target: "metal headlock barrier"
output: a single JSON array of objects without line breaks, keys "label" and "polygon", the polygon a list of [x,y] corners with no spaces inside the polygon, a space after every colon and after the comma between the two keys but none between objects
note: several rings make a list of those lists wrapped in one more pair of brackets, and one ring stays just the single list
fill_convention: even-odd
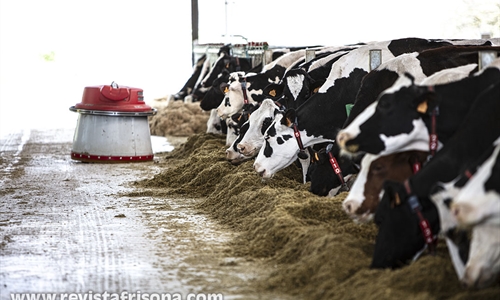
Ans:
[{"label": "metal headlock barrier", "polygon": [[222,47],[226,46],[230,47],[231,55],[239,58],[248,59],[253,68],[261,63],[264,65],[272,61],[272,57],[273,49],[269,47],[268,42],[249,42],[246,44],[234,44],[226,45],[222,43],[195,44],[193,47],[194,61],[196,61],[205,54],[211,65],[218,59],[218,53]]}]

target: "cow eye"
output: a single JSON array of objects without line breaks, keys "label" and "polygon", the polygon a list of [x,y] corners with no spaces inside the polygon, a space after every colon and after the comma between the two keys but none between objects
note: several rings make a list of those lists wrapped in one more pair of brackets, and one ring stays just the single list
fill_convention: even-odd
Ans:
[{"label": "cow eye", "polygon": [[384,169],[382,165],[378,164],[376,164],[372,166],[372,169],[373,173],[377,174],[381,173]]}]

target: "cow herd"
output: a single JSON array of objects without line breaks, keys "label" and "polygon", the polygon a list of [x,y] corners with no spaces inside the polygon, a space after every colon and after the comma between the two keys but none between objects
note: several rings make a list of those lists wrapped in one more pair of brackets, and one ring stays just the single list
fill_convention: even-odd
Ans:
[{"label": "cow herd", "polygon": [[[231,57],[229,46],[221,48],[218,60],[209,66],[201,59],[196,63],[193,75],[175,98],[193,97],[203,110],[212,111],[206,131],[226,134],[226,159],[234,165],[251,159],[257,175],[271,181],[273,175],[294,163],[302,168],[304,183],[310,182],[310,192],[322,196],[333,196],[344,191],[349,192],[342,205],[345,211],[356,223],[375,222],[378,228],[371,268],[399,268],[416,259],[425,251],[434,252],[439,237],[445,240],[458,278],[466,287],[485,288],[497,282],[500,271],[500,61],[500,39],[450,40],[405,38],[395,40],[330,47],[283,49],[275,50],[272,63],[253,68],[242,58]],[[315,59],[306,61],[306,51],[314,51]],[[479,59],[484,53],[494,57],[486,63]],[[375,60],[371,53],[379,53]]]}]

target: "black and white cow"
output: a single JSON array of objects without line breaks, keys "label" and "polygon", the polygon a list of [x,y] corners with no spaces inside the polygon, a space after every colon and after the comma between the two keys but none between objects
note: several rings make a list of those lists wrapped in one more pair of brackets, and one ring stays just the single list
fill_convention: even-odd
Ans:
[{"label": "black and white cow", "polygon": [[[403,154],[394,156],[384,155],[366,154],[361,161],[361,170],[350,190],[348,196],[344,199],[343,204],[344,209],[348,215],[356,221],[365,222],[371,220],[379,200],[384,178],[403,181],[412,174],[412,165],[408,160],[413,159],[421,163],[425,162],[425,158],[420,154],[413,153],[412,155]],[[437,72],[426,78],[422,79],[422,75],[414,73],[420,80],[419,84],[424,85],[431,85],[448,83],[460,80],[470,75],[472,71],[477,70],[477,63],[471,63],[458,67],[445,69]],[[402,55],[391,60],[385,65],[398,65],[402,63],[399,68],[402,71],[408,71],[413,72],[412,68],[406,69],[404,66],[412,55]],[[376,78],[371,73],[364,78],[363,82]],[[452,54],[443,56],[438,54],[441,58],[450,57],[449,61],[453,60]],[[475,61],[478,58],[474,55],[471,61]],[[360,92],[365,90],[362,84]],[[377,72],[375,74],[381,75],[383,73]],[[404,76],[404,74],[398,74],[398,76]],[[464,63],[470,62],[465,59]],[[375,162],[374,166],[370,165]],[[423,66],[426,64],[419,64]]]},{"label": "black and white cow", "polygon": [[[447,183],[438,182],[436,186],[431,192],[430,198],[438,209],[442,235],[446,241],[452,262],[458,277],[468,286],[483,287],[498,275],[500,260],[500,254],[497,250],[500,242],[500,220],[493,221],[500,218],[499,206],[500,202],[498,182],[498,176],[497,181],[493,181],[495,169],[490,166],[497,164],[498,170],[498,153],[500,149],[500,138],[473,163],[463,167],[458,177]],[[460,214],[466,215],[471,211],[477,212],[474,222],[463,222],[459,224],[458,220]],[[470,258],[469,254],[471,245],[467,229],[461,229],[466,226],[474,225],[472,234],[474,250]],[[489,192],[486,196],[485,178],[489,178]],[[460,193],[464,208],[455,201]],[[470,265],[469,275],[465,276],[466,264]],[[496,201],[488,201],[486,197],[495,197],[496,193]],[[467,190],[463,195],[461,192],[467,184]],[[490,175],[484,174],[491,171]],[[491,235],[491,231],[497,233]]]},{"label": "black and white cow", "polygon": [[[500,124],[497,117],[500,112],[500,104],[498,97],[500,90],[500,71],[498,67],[487,69],[479,75],[467,78],[460,81],[431,88],[422,86],[411,86],[403,93],[405,98],[410,99],[413,104],[412,110],[423,109],[418,103],[427,103],[427,109],[432,111],[438,101],[440,109],[440,118],[449,119],[448,123],[440,122],[437,126],[444,126],[451,132],[451,137],[447,138],[442,149],[418,172],[403,183],[388,181],[384,184],[384,195],[376,211],[374,220],[379,228],[372,262],[371,266],[375,268],[395,268],[403,265],[420,253],[427,244],[431,249],[435,241],[430,233],[437,234],[440,230],[440,225],[437,209],[429,198],[432,188],[439,182],[448,182],[458,176],[463,165],[469,164],[479,157],[494,141],[500,134]],[[457,110],[451,110],[444,104],[448,101],[453,102],[455,108],[462,107]],[[487,77],[492,75],[497,80],[491,80],[488,84],[483,84]],[[462,87],[460,92],[456,94],[457,84]],[[465,93],[469,90],[475,90],[476,94]],[[464,113],[458,114],[464,107],[468,107]],[[479,78],[484,74],[481,81],[470,79]],[[405,101],[399,98],[398,103]],[[398,127],[397,123],[393,123],[394,127]],[[490,71],[497,71],[495,75]],[[451,94],[449,90],[455,90]]]},{"label": "black and white cow", "polygon": [[461,281],[468,287],[481,288],[489,286],[497,280],[500,272],[500,154],[500,139],[497,139],[492,148],[487,151],[486,158],[483,162],[477,165],[477,170],[470,180],[464,185],[453,199],[451,203],[451,210],[452,214],[459,226],[466,227],[472,227],[472,240],[469,255]]},{"label": "black and white cow", "polygon": [[327,142],[333,142],[338,131],[343,125],[347,117],[345,105],[353,103],[360,86],[362,78],[369,72],[369,52],[374,49],[381,50],[382,55],[386,60],[391,59],[398,55],[419,50],[440,47],[451,44],[447,42],[439,42],[422,39],[409,38],[397,40],[371,43],[360,47],[349,52],[333,64],[327,80],[321,87],[319,92],[315,94],[295,112],[290,113],[288,118],[283,118],[271,125],[272,131],[266,137],[265,147],[261,149],[254,165],[256,172],[265,178],[270,178],[276,172],[291,164],[296,158],[300,150],[298,140],[293,137],[297,134],[301,136],[300,141],[303,147],[307,147],[316,143]]},{"label": "black and white cow", "polygon": [[[413,77],[399,77],[402,82],[386,90],[378,96],[378,100],[369,105],[346,127],[340,131],[337,137],[337,142],[344,151],[352,153],[363,152],[384,155],[397,151],[414,150],[428,150],[430,126],[432,111],[422,114],[422,110],[427,111],[424,106],[419,106],[419,101],[413,99]],[[450,100],[456,97],[460,99],[474,99],[478,92],[484,90],[486,86],[497,79],[498,67],[493,66],[492,68],[487,68],[483,74],[464,80],[478,83],[472,84],[473,89],[464,90],[462,81],[456,83],[457,90],[446,89],[447,95],[443,95],[444,102],[439,104],[440,115],[437,119],[437,130],[442,132],[438,134],[439,142],[450,137],[453,132],[446,129],[453,128],[461,121],[455,116],[467,113],[468,105],[460,106]]]}]

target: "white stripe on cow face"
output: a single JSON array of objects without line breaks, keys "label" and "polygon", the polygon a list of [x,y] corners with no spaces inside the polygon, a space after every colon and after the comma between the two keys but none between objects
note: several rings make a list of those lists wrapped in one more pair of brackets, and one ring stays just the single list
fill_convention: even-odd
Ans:
[{"label": "white stripe on cow face", "polygon": [[365,199],[364,192],[364,188],[366,183],[369,170],[372,162],[380,157],[379,155],[365,154],[361,162],[361,168],[350,190],[348,196],[344,200],[342,205],[344,210],[354,221],[362,223],[372,219],[373,216],[368,215],[356,215],[355,213],[362,204]]},{"label": "white stripe on cow face", "polygon": [[[391,154],[397,152],[410,151],[408,150],[429,151],[429,133],[427,128],[423,120],[420,118],[412,121],[413,126],[413,130],[408,134],[404,133],[389,137],[383,134],[380,135],[380,139],[385,143],[385,149],[378,154],[382,155],[386,155]],[[442,148],[442,143],[439,142],[438,146],[438,150]]]},{"label": "white stripe on cow face", "polygon": [[497,146],[492,154],[478,169],[474,175],[465,185],[454,199],[452,205],[452,211],[459,224],[463,226],[470,226],[481,222],[488,218],[492,217],[500,220],[500,194],[493,190],[486,191],[484,186],[486,181],[491,177],[493,166],[498,158],[500,150],[500,146]]},{"label": "white stripe on cow face", "polygon": [[296,76],[291,76],[287,77],[287,85],[292,95],[294,101],[296,101],[298,96],[303,88],[303,84],[305,76],[302,74],[300,74]]}]

